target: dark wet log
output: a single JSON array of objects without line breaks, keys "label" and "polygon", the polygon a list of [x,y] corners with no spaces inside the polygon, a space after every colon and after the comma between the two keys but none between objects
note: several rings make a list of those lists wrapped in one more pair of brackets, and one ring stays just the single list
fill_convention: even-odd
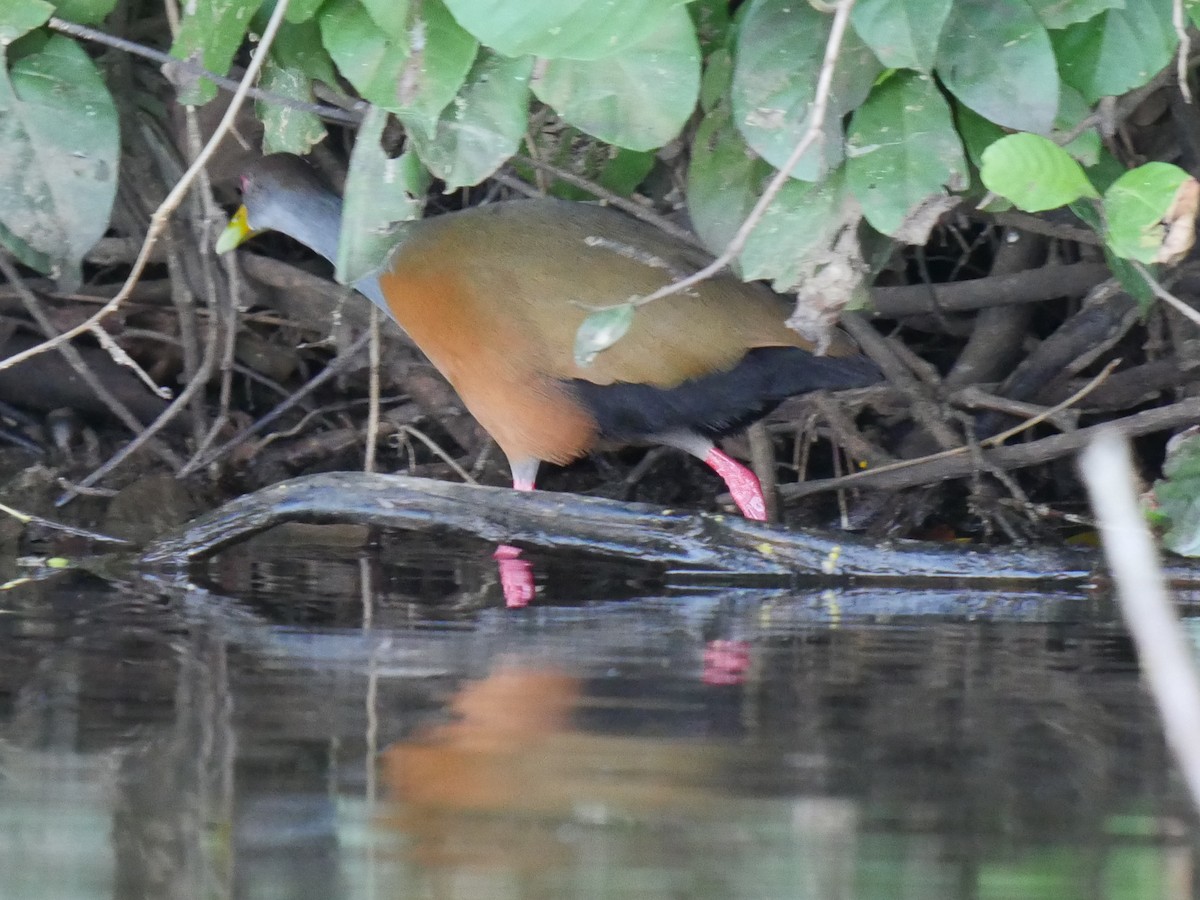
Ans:
[{"label": "dark wet log", "polygon": [[1074,215],[1065,209],[1048,211],[1039,215],[1024,213],[1016,210],[982,215],[975,211],[970,215],[975,220],[1012,228],[1031,234],[1098,247],[1102,245],[1102,240],[1093,229],[1082,225]]},{"label": "dark wet log", "polygon": [[[37,355],[9,369],[0,370],[0,399],[26,409],[45,412],[68,407],[84,416],[100,419],[110,415],[109,408],[58,352]],[[154,394],[127,368],[118,364],[105,350],[84,346],[76,350],[82,362],[108,394],[125,406],[138,423],[146,424],[154,420],[168,404]],[[42,344],[42,339],[19,332],[0,341],[0,360]]]},{"label": "dark wet log", "polygon": [[[1093,295],[1094,302],[1085,303],[1078,312],[1068,318],[1023,361],[996,390],[999,395],[1021,401],[1031,400],[1044,390],[1080,372],[1123,338],[1141,314],[1133,297],[1115,290],[1107,297]],[[977,424],[977,432],[982,438],[997,433],[1012,423],[1006,416],[983,416]]]},{"label": "dark wet log", "polygon": [[787,531],[732,516],[666,511],[656,507],[550,492],[521,493],[505,488],[478,487],[395,475],[331,473],[293,479],[237,499],[147,547],[140,558],[144,566],[179,568],[283,522],[353,523],[407,530],[433,530],[475,536],[490,542],[517,542],[539,548],[591,553],[626,558],[667,569],[671,581],[689,582],[707,576],[791,583],[801,580],[923,586],[1056,590],[1087,588],[1101,565],[1098,553],[1068,549],[1013,547],[974,548],[906,541],[876,543],[854,536]]},{"label": "dark wet log", "polygon": [[967,311],[1008,304],[1038,302],[1060,297],[1081,295],[1110,277],[1109,269],[1102,263],[1075,263],[1070,265],[1041,267],[1017,273],[944,284],[877,287],[871,290],[873,316],[889,318],[938,312],[946,313]]},{"label": "dark wet log", "polygon": [[[1034,310],[1033,305],[1025,303],[984,308],[976,315],[972,334],[950,370],[943,378],[943,387],[951,390],[971,385],[999,380],[1005,377],[1022,357],[1022,347]],[[1040,237],[1021,235],[1015,231],[1002,231],[996,247],[990,277],[997,278],[1032,270],[1045,264],[1048,241]]]},{"label": "dark wet log", "polygon": [[[1177,389],[1195,379],[1195,370],[1200,367],[1200,359],[1172,356],[1114,372],[1093,390],[1077,402],[1073,409],[1087,412],[1122,411],[1156,400],[1164,391]],[[1051,406],[1061,403],[1077,393],[1091,379],[1077,378],[1066,382],[1059,381],[1038,393],[1036,399],[1039,404]]]}]

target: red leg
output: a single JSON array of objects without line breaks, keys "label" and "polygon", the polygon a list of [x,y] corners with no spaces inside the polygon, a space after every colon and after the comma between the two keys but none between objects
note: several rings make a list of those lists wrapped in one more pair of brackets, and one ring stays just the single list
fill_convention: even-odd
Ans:
[{"label": "red leg", "polygon": [[[535,588],[532,563],[520,558],[522,550],[512,545],[500,544],[492,555],[497,563],[501,585],[507,608],[523,608],[533,600],[535,595]],[[526,474],[526,467],[514,465],[513,489],[521,491],[530,491],[534,489],[534,482],[532,474]],[[536,474],[536,463],[532,471]]]},{"label": "red leg", "polygon": [[704,650],[702,680],[705,684],[716,685],[735,685],[744,683],[746,673],[750,666],[750,648],[746,641],[722,639],[710,641]]},{"label": "red leg", "polygon": [[766,503],[759,480],[753,472],[714,446],[704,457],[704,462],[722,477],[739,509],[747,519],[766,521]]},{"label": "red leg", "polygon": [[506,607],[512,609],[525,607],[534,599],[535,591],[532,563],[519,557],[523,550],[512,545],[502,544],[497,547],[493,554],[497,564],[502,589],[506,603]]}]

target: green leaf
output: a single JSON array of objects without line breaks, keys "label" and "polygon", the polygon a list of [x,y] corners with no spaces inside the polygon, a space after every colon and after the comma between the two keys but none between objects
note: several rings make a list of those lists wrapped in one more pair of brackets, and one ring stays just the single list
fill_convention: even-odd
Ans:
[{"label": "green leaf", "polygon": [[[285,21],[279,30],[263,69],[260,86],[268,91],[308,103],[313,103],[312,83],[315,79],[336,87],[338,82],[333,63],[322,43],[318,24],[312,21],[294,24]],[[256,100],[256,114],[264,125],[264,153],[287,152],[304,155],[327,134],[324,125],[316,114],[264,100]],[[256,16],[253,27],[265,27],[265,15],[269,12],[263,7]]]},{"label": "green leaf", "polygon": [[634,319],[635,307],[631,302],[593,312],[586,317],[577,330],[575,339],[573,352],[575,363],[582,368],[590,367],[598,354],[612,346],[627,333]]},{"label": "green leaf", "polygon": [[896,235],[915,212],[927,204],[931,198],[945,198],[947,191],[963,191],[968,184],[967,163],[947,104],[931,76],[911,72],[898,74],[880,83],[852,118],[847,144],[846,170],[849,186],[861,204],[867,221],[883,234]]},{"label": "green leaf", "polygon": [[531,55],[549,59],[565,58],[583,60],[594,59],[620,52],[649,37],[659,26],[669,11],[685,4],[688,0],[607,0],[601,3],[594,0],[555,0],[551,3],[540,0],[447,0],[447,6],[456,20],[483,44],[506,56],[515,57]]},{"label": "green leaf", "polygon": [[[1109,269],[1125,291],[1136,300],[1140,311],[1144,315],[1151,309],[1156,298],[1152,286],[1143,273],[1128,260],[1116,255],[1107,245],[1102,250]],[[1099,201],[1089,199],[1074,202],[1068,206],[1078,218],[1098,234],[1104,234],[1104,223]]]},{"label": "green leaf", "polygon": [[860,0],[852,12],[851,20],[858,35],[874,52],[880,61],[889,68],[908,68],[927,73],[932,70],[941,33],[954,0]]},{"label": "green leaf", "polygon": [[[207,69],[221,75],[227,75],[235,53],[241,46],[251,19],[264,0],[209,0],[204,2],[186,4],[179,31],[169,53],[177,58],[196,61]],[[217,89],[213,83],[205,79],[198,78],[179,88],[178,101],[186,105],[202,105],[214,99]]]},{"label": "green leaf", "polygon": [[440,0],[400,4],[408,18],[402,20],[378,14],[387,21],[386,29],[355,0],[329,0],[319,16],[323,40],[339,69],[365,99],[399,115],[408,127],[432,131],[440,114],[462,86],[477,52],[477,42],[454,21]]},{"label": "green leaf", "polygon": [[344,195],[341,235],[336,263],[336,277],[341,283],[352,284],[377,273],[384,267],[408,223],[420,215],[430,179],[414,153],[406,152],[397,158],[388,158],[379,143],[389,114],[378,107],[372,106],[365,117],[354,145]]},{"label": "green leaf", "polygon": [[700,52],[691,20],[684,8],[672,9],[653,34],[624,51],[592,61],[550,60],[543,73],[533,81],[533,92],[567,121],[586,132],[615,145],[636,150],[650,150],[666,144],[679,133],[695,108],[700,86]]},{"label": "green leaf", "polygon": [[0,9],[0,50],[27,33],[44,24],[55,11],[55,7],[43,0],[9,0]]},{"label": "green leaf", "polygon": [[1102,145],[1098,129],[1094,126],[1088,127],[1067,144],[1062,144],[1060,138],[1065,135],[1074,131],[1081,122],[1092,114],[1092,109],[1077,90],[1064,82],[1060,87],[1060,102],[1051,137],[1086,168],[1096,164],[1100,157]]},{"label": "green leaf", "polygon": [[118,115],[111,97],[91,58],[71,39],[55,34],[47,39],[40,51],[23,57],[6,73],[0,53],[0,193],[0,238],[23,262],[55,276],[68,289],[79,282],[81,258],[106,231],[116,190],[119,161]]},{"label": "green leaf", "polygon": [[[310,21],[300,24],[291,24],[284,21],[271,48],[270,55],[279,67],[297,70],[312,80],[317,80],[336,88],[338,81],[333,62],[323,45],[320,30],[316,22]],[[263,17],[261,10],[255,21],[256,28]]]},{"label": "green leaf", "polygon": [[425,0],[415,5],[411,31],[413,49],[400,74],[397,113],[406,124],[417,126],[427,132],[436,127],[437,119],[463,86],[477,54],[478,44],[472,36],[458,25],[440,0]]},{"label": "green leaf", "polygon": [[409,0],[358,0],[364,9],[376,25],[389,36],[403,40],[407,39],[407,30],[409,18]]},{"label": "green leaf", "polygon": [[981,180],[989,190],[1010,200],[1019,208],[1028,212],[1038,212],[1067,205],[1082,197],[1098,196],[1079,163],[1062,148],[1045,138],[1031,134],[1021,133],[1006,136],[988,147],[982,154]]},{"label": "green leaf", "polygon": [[1086,225],[1093,229],[1098,234],[1103,232],[1103,218],[1100,211],[1100,204],[1097,198],[1083,198],[1068,205],[1069,209]]},{"label": "green leaf", "polygon": [[987,147],[1007,134],[1001,127],[956,101],[954,106],[954,110],[959,132],[970,160],[978,169],[982,164],[982,154]]},{"label": "green leaf", "polygon": [[1119,256],[1145,263],[1154,262],[1166,232],[1162,221],[1173,202],[1178,188],[1190,176],[1177,166],[1160,162],[1151,162],[1133,169],[1116,180],[1104,194],[1104,211],[1107,228],[1106,241],[1113,252]]},{"label": "green leaf", "polygon": [[[310,21],[319,11],[325,0],[291,0],[285,15],[285,20],[290,23],[297,24]],[[273,9],[276,0],[270,0],[270,5]]]},{"label": "green leaf", "polygon": [[102,22],[115,7],[118,0],[55,0],[56,16],[76,24],[89,25]]},{"label": "green leaf", "polygon": [[599,185],[621,196],[630,196],[646,178],[654,166],[656,155],[653,151],[636,151],[614,147],[611,158],[598,174],[596,179]]},{"label": "green leaf", "polygon": [[708,57],[702,73],[699,100],[701,111],[708,113],[728,94],[732,83],[733,61],[731,53],[724,48],[715,51]]},{"label": "green leaf", "polygon": [[[750,152],[731,120],[729,106],[720,105],[701,122],[693,147],[687,182],[688,213],[698,234],[713,254],[723,251],[751,210],[775,170]],[[738,261],[738,271],[745,280],[765,279],[774,281],[778,290],[788,291],[806,275],[812,253],[826,246],[843,223],[842,213],[848,192],[840,169],[818,184],[789,180],[752,233]]]},{"label": "green leaf", "polygon": [[689,13],[693,20],[698,39],[705,55],[718,49],[726,49],[731,24],[728,0],[692,0],[687,7]]},{"label": "green leaf", "polygon": [[1113,9],[1087,21],[1054,33],[1053,40],[1063,79],[1081,92],[1090,104],[1106,96],[1117,96],[1145,84],[1169,63],[1179,42],[1171,20],[1171,0],[1126,0],[1125,9]]},{"label": "green leaf", "polygon": [[1062,29],[1079,22],[1087,21],[1109,9],[1125,7],[1126,0],[1027,0],[1046,29]]},{"label": "green leaf", "polygon": [[440,116],[434,129],[409,128],[408,135],[422,161],[435,176],[445,181],[447,191],[474,184],[490,175],[517,150],[527,125],[531,58],[510,59],[493,54],[485,49],[480,54],[457,97]]},{"label": "green leaf", "polygon": [[[809,3],[790,0],[751,0],[740,25],[732,91],[734,119],[750,147],[777,168],[782,168],[808,129],[809,115],[833,17],[815,10]],[[864,100],[881,68],[872,51],[851,31],[846,34],[834,75],[823,139],[807,152],[789,174],[813,182],[838,165],[843,157],[841,118]]]},{"label": "green leaf", "polygon": [[1163,538],[1164,545],[1173,552],[1188,557],[1200,556],[1200,432],[1193,428],[1173,438],[1168,444],[1162,479],[1156,481],[1152,489],[1152,496],[1155,507],[1151,513],[1158,524],[1166,528]]},{"label": "green leaf", "polygon": [[[315,113],[261,100],[256,102],[256,112],[264,126],[263,153],[286,152],[301,155],[307,154],[311,148],[325,137],[326,131],[321,119]],[[265,91],[305,102],[313,102],[311,80],[298,68],[280,66],[271,54],[264,65],[259,86]]]},{"label": "green leaf", "polygon": [[1024,0],[958,0],[944,27],[937,62],[937,73],[957,99],[984,117],[1004,127],[1043,134],[1048,133],[1053,125],[1059,99],[1059,79],[1055,57],[1047,32]]},{"label": "green leaf", "polygon": [[1089,179],[1096,188],[1103,193],[1119,178],[1127,171],[1126,167],[1110,152],[1102,146],[1097,162],[1089,166],[1085,166]]},{"label": "green leaf", "polygon": [[394,35],[382,30],[358,0],[329,0],[318,16],[323,43],[343,76],[352,84],[363,98],[388,110],[399,106],[398,91],[402,72],[409,55],[409,42],[406,34]]},{"label": "green leaf", "polygon": [[688,169],[686,194],[689,217],[699,237],[714,255],[722,253],[752,208],[773,170],[770,166],[752,153],[733,124],[729,104],[721,103],[701,121],[694,140]]},{"label": "green leaf", "polygon": [[1157,298],[1151,284],[1145,275],[1128,260],[1115,254],[1107,245],[1103,249],[1106,262],[1111,272],[1121,286],[1137,303],[1140,312],[1144,317],[1152,308]]}]

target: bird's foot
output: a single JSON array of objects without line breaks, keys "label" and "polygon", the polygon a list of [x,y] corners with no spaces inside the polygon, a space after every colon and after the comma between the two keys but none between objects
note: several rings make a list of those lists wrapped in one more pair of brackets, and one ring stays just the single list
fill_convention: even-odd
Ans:
[{"label": "bird's foot", "polygon": [[493,557],[497,562],[501,585],[507,608],[523,608],[533,600],[535,593],[533,566],[529,561],[520,558],[522,549],[502,543],[494,550]]},{"label": "bird's foot", "polygon": [[759,480],[753,472],[714,446],[704,458],[704,462],[720,475],[725,482],[735,503],[746,518],[758,521],[767,521],[766,502]]}]

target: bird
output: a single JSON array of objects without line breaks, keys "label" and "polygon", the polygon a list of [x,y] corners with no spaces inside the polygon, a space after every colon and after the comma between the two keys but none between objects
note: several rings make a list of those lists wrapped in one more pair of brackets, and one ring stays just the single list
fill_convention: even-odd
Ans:
[{"label": "bird", "polygon": [[[610,698],[596,695],[588,680],[544,661],[538,667],[513,660],[497,665],[486,677],[462,683],[448,703],[452,718],[415,728],[379,753],[379,778],[386,791],[377,810],[377,825],[401,833],[405,852],[428,871],[503,872],[529,881],[578,866],[579,854],[595,853],[587,841],[564,839],[562,822],[577,821],[584,809],[624,824],[623,833],[633,836],[678,821],[728,823],[731,797],[715,787],[723,772],[744,770],[747,750],[736,741],[693,730],[675,735],[660,706],[656,729],[650,734],[629,733],[638,698],[624,697],[619,706],[625,728],[602,728],[588,722],[588,713],[613,709]],[[697,710],[708,707],[699,694],[681,703],[694,730]]]},{"label": "bird", "polygon": [[[714,440],[759,419],[789,396],[813,391],[864,387],[881,380],[880,370],[845,333],[835,330],[826,355],[816,355],[813,344],[787,326],[788,304],[763,284],[744,282],[729,272],[638,308],[626,335],[588,364],[574,357],[575,334],[591,311],[642,297],[703,267],[710,259],[701,251],[609,206],[547,198],[500,201],[409,222],[398,226],[396,246],[382,269],[353,286],[388,314],[451,383],[465,405],[507,456],[515,490],[533,490],[541,463],[567,464],[602,445],[661,444],[678,448],[706,462],[725,482],[737,506],[748,519],[766,520],[766,504],[757,476],[716,446]],[[224,253],[263,231],[283,232],[331,261],[336,259],[341,227],[341,199],[303,159],[289,154],[271,154],[253,162],[241,175],[242,203],[216,244]]]}]

